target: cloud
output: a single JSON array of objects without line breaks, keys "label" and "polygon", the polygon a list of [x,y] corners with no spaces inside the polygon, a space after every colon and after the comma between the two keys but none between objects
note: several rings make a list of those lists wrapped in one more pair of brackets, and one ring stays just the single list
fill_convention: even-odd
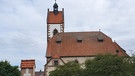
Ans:
[{"label": "cloud", "polygon": [[[0,10],[0,30],[0,41],[1,39],[0,46],[0,50],[1,48],[0,56],[1,54],[0,60],[4,60],[6,59],[10,61],[11,63],[11,64],[20,66],[20,63],[21,59],[36,59],[37,65],[42,65],[37,67],[38,70],[44,68],[43,66],[45,63],[45,52],[46,38],[45,20],[42,16],[37,10],[33,4],[32,1],[24,0],[17,0],[14,2],[6,0],[3,0],[1,4],[0,2],[1,9]],[[40,64],[39,63],[40,61]]]},{"label": "cloud", "polygon": [[[1,54],[0,60],[4,60],[6,59],[10,61],[13,65],[20,65],[20,60],[23,59],[36,59],[37,67],[36,71],[37,70],[43,69],[45,67],[43,66],[46,62],[45,55],[47,43],[46,40],[46,23],[47,11],[48,7],[51,11],[53,9],[53,5],[55,1],[51,0],[13,0],[15,1],[7,0],[0,0],[0,50],[1,48],[0,56]],[[63,10],[61,9],[64,8],[65,24],[65,31],[68,32],[89,31],[97,31],[100,29],[106,34],[118,43],[123,48],[130,54],[130,50],[131,50],[135,51],[135,46],[134,48],[135,40],[135,34],[134,36],[135,29],[134,24],[135,26],[135,21],[134,23],[135,17],[134,15],[135,11],[135,1],[133,0],[86,0],[88,1],[79,0],[75,1],[71,0],[57,0],[57,2],[59,6],[59,10]]]},{"label": "cloud", "polygon": [[134,53],[135,51],[134,43],[135,39],[134,33],[135,31],[135,26],[134,28],[135,22],[134,23],[135,17],[134,15],[135,11],[135,4],[134,6],[135,1],[133,0],[98,0],[80,1],[82,0],[74,1],[69,0],[65,1],[58,1],[59,4],[63,7],[65,7],[65,30],[70,32],[71,31],[76,31],[74,32],[83,31],[97,31],[100,29],[106,34],[110,37],[111,37],[113,41],[115,40],[122,48],[126,50],[129,55],[131,55],[130,49],[131,51],[132,49]]}]

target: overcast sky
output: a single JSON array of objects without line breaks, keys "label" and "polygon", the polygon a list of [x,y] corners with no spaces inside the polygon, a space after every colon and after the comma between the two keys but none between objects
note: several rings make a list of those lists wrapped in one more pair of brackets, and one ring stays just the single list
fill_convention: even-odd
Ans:
[{"label": "overcast sky", "polygon": [[[42,70],[44,69],[44,65],[46,62],[45,56],[47,43],[46,42],[46,25],[47,9],[49,8],[51,11],[55,0],[0,0],[0,60],[9,60],[12,65],[16,65],[20,66],[20,63],[22,59],[35,59],[36,61],[36,70]],[[112,38],[113,42],[115,40],[121,47],[127,51],[127,53],[131,55],[131,51],[132,49],[134,53],[135,51],[135,0],[57,0],[57,2],[59,6],[59,10],[63,10],[61,9],[64,8],[65,24],[65,31],[68,32],[92,31],[97,31],[101,28],[101,31],[107,35]]]}]

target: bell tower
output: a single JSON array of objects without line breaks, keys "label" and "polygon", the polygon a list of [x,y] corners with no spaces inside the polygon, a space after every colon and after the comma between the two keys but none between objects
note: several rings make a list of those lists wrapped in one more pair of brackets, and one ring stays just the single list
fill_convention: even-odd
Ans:
[{"label": "bell tower", "polygon": [[59,11],[58,8],[58,4],[56,2],[56,0],[53,6],[53,11],[50,11],[48,8],[47,21],[47,42],[48,40],[49,39],[53,37],[53,36],[59,33],[63,33],[64,31],[64,9],[61,10],[63,11]]}]

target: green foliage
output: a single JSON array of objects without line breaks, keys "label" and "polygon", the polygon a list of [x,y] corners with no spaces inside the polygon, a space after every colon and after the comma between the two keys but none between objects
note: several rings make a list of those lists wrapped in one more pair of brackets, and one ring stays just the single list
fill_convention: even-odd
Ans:
[{"label": "green foliage", "polygon": [[122,76],[120,75],[124,76],[122,74],[124,73],[122,73],[124,66],[122,65],[123,63],[123,58],[112,55],[99,55],[95,57],[96,58],[92,60],[88,60],[85,62],[87,73],[93,76]]},{"label": "green foliage", "polygon": [[134,76],[135,74],[134,70],[135,71],[134,67],[135,67],[134,59],[135,59],[134,57],[119,57],[115,55],[99,55],[94,58],[96,59],[91,60],[87,60],[85,63],[85,68],[86,66],[85,71],[85,76],[89,75],[92,76]]},{"label": "green foliage", "polygon": [[86,60],[85,63],[85,67],[83,70],[78,63],[76,63],[73,61],[66,63],[65,65],[57,66],[56,70],[55,70],[51,72],[50,71],[50,76],[134,76],[135,74],[135,56],[131,57],[121,57],[114,55],[98,55],[92,60]]},{"label": "green foliage", "polygon": [[56,70],[52,71],[51,71],[49,76],[81,76],[81,69],[79,64],[74,61],[72,61],[65,64],[66,65],[57,66]]},{"label": "green foliage", "polygon": [[20,72],[18,68],[18,66],[11,66],[9,62],[7,61],[0,61],[0,76],[20,76]]},{"label": "green foliage", "polygon": [[129,76],[134,76],[135,74],[135,56],[132,56],[129,61],[130,61],[130,64],[131,62],[129,69],[130,69],[130,73],[133,74]]}]

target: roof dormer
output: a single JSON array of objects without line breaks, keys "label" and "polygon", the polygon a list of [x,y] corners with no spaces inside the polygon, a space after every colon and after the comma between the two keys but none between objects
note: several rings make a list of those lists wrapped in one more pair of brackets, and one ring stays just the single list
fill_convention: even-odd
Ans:
[{"label": "roof dormer", "polygon": [[81,43],[82,41],[82,37],[77,36],[79,37],[76,38],[78,43]]},{"label": "roof dormer", "polygon": [[103,42],[104,40],[103,36],[98,36],[97,38],[99,42]]}]

